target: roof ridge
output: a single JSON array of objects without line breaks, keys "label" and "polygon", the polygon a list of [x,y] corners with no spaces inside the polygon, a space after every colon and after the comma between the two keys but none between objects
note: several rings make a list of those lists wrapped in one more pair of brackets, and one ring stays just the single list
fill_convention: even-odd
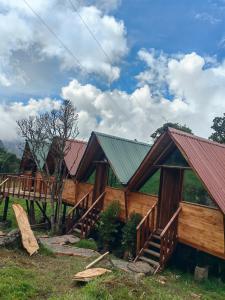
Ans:
[{"label": "roof ridge", "polygon": [[147,146],[151,146],[150,144],[143,142],[138,141],[125,138],[121,137],[108,134],[95,131],[93,131],[94,134],[102,136],[107,137],[114,139],[115,139],[128,142],[141,145]]},{"label": "roof ridge", "polygon": [[201,137],[187,133],[177,129],[169,127],[168,129],[170,133],[179,135],[186,136],[193,139],[202,141],[203,142],[213,145],[220,147],[225,148],[225,144],[221,144],[217,142]]},{"label": "roof ridge", "polygon": [[88,142],[80,140],[76,139],[69,139],[66,141],[71,142],[75,142],[84,144],[88,144],[86,143]]}]

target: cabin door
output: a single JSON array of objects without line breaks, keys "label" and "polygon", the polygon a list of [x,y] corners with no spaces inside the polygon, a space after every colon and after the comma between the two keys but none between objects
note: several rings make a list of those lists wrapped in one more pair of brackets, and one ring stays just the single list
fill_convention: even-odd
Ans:
[{"label": "cabin door", "polygon": [[176,168],[170,168],[162,167],[161,170],[160,184],[159,197],[158,209],[157,218],[157,228],[162,230],[162,228],[163,230],[173,215],[176,211],[178,209],[182,194],[183,176],[183,170]]},{"label": "cabin door", "polygon": [[108,172],[108,163],[104,162],[99,162],[98,164],[97,162],[96,169],[95,180],[93,194],[92,202],[94,202],[104,191],[107,184]]}]

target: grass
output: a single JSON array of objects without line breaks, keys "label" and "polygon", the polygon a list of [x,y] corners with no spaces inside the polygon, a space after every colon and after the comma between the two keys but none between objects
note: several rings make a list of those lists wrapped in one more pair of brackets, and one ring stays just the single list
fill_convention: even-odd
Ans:
[{"label": "grass", "polygon": [[[26,201],[23,199],[18,199],[11,197],[10,196],[9,205],[7,219],[10,223],[6,230],[8,231],[18,227],[17,224],[17,222],[13,211],[12,204],[17,203],[21,205],[25,210],[26,212]],[[36,220],[40,220],[42,217],[43,216],[41,212],[35,203],[35,214]],[[4,206],[4,200],[0,206],[0,216],[4,215],[3,214]],[[47,209],[46,212],[49,217],[50,215],[50,205],[47,205]]]},{"label": "grass", "polygon": [[125,273],[113,270],[111,273],[93,281],[85,285],[76,284],[72,282],[73,275],[83,269],[90,260],[81,258],[49,255],[41,251],[36,255],[30,258],[24,251],[14,250],[0,249],[0,255],[1,259],[0,266],[0,299],[5,300],[25,300],[29,299],[70,300],[74,299],[79,300],[118,300],[155,299],[159,300],[182,299],[202,299],[206,300],[215,299],[220,300],[224,299],[225,289],[225,284],[216,279],[211,279],[201,283],[194,282],[192,275],[183,273],[176,271],[166,270],[160,275],[146,277],[142,280],[135,282],[134,278]]},{"label": "grass", "polygon": [[74,244],[75,247],[82,248],[91,249],[97,251],[98,249],[97,245],[95,241],[91,239],[90,240],[82,239],[80,241]]}]

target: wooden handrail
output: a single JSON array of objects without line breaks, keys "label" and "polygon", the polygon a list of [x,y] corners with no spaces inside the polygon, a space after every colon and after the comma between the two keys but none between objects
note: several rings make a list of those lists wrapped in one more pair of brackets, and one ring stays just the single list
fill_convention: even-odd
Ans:
[{"label": "wooden handrail", "polygon": [[86,218],[86,217],[89,213],[95,206],[102,198],[105,194],[106,192],[105,190],[95,201],[86,212],[81,218],[80,221]]},{"label": "wooden handrail", "polygon": [[2,182],[0,183],[0,187],[1,186],[9,180],[9,178],[7,178]]},{"label": "wooden handrail", "polygon": [[69,216],[80,204],[93,190],[93,189],[90,191],[81,198],[68,212],[67,216]]},{"label": "wooden handrail", "polygon": [[181,210],[181,205],[176,211],[165,227],[161,233],[160,235],[161,239],[166,233],[170,227],[171,225],[179,214]]},{"label": "wooden handrail", "polygon": [[137,224],[136,230],[139,230],[141,226],[145,221],[150,214],[156,206],[157,205],[157,201],[149,210],[145,216],[145,218],[144,216],[138,225]]}]

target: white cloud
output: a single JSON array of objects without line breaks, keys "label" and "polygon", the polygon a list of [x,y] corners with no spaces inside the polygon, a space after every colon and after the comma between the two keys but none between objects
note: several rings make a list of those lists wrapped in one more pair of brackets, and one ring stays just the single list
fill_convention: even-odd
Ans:
[{"label": "white cloud", "polygon": [[4,103],[0,104],[0,129],[1,127],[0,135],[0,139],[7,141],[12,141],[18,139],[18,133],[17,128],[16,121],[22,118],[26,118],[29,116],[34,116],[41,112],[55,108],[59,107],[59,101],[48,98],[43,98],[45,99],[41,99],[35,100],[36,99],[31,99],[25,104],[21,102],[13,102],[9,104]]},{"label": "white cloud", "polygon": [[[35,16],[29,8],[23,1],[11,0],[0,0],[0,70],[4,73],[8,72],[12,66],[13,57],[20,51],[26,53],[31,49],[30,64],[32,64],[32,60],[46,60],[47,64],[49,59],[57,59],[61,65],[61,69],[66,71],[70,70],[77,73],[81,71],[76,59],[82,64],[82,71],[86,76],[91,73],[102,76],[110,81],[118,79],[120,72],[119,63],[128,50],[126,40],[126,31],[123,22],[117,20],[93,5],[89,6],[85,3],[78,8],[78,12],[84,21],[93,32],[96,38],[107,54],[106,56],[90,34],[82,21],[69,3],[56,0],[50,0],[46,1],[42,0],[27,1],[34,10],[47,24],[64,43],[71,53],[68,53],[59,42]],[[9,79],[12,84],[17,80],[13,71]],[[111,1],[111,6],[116,5],[117,1]],[[32,57],[32,53],[38,53],[38,57]],[[102,5],[105,1],[101,1]]]},{"label": "white cloud", "polygon": [[[176,122],[188,125],[197,135],[208,137],[210,133],[213,117],[222,115],[225,110],[225,62],[217,63],[206,68],[208,60],[195,53],[192,53],[171,58],[167,56],[166,62],[163,67],[164,73],[163,79],[168,91],[170,91],[170,99],[163,93],[156,95],[152,92],[152,85],[145,81],[131,93],[120,90],[104,91],[91,84],[82,84],[76,79],[70,81],[67,85],[62,88],[61,96],[67,99],[71,99],[76,107],[79,114],[79,120],[80,138],[88,138],[92,130],[95,130],[139,140],[150,141],[150,134],[160,126],[167,121]],[[0,128],[6,128],[8,132],[4,131],[0,131],[0,138],[12,139],[16,136],[15,125],[15,120],[21,117],[26,116],[30,113],[37,113],[43,108],[50,109],[52,104],[56,105],[58,101],[47,98],[40,100],[30,100],[27,104],[17,103],[15,102],[10,105],[0,105]],[[151,56],[144,55],[147,63],[146,72],[151,72]],[[154,68],[157,68],[157,62],[154,62]]]}]

